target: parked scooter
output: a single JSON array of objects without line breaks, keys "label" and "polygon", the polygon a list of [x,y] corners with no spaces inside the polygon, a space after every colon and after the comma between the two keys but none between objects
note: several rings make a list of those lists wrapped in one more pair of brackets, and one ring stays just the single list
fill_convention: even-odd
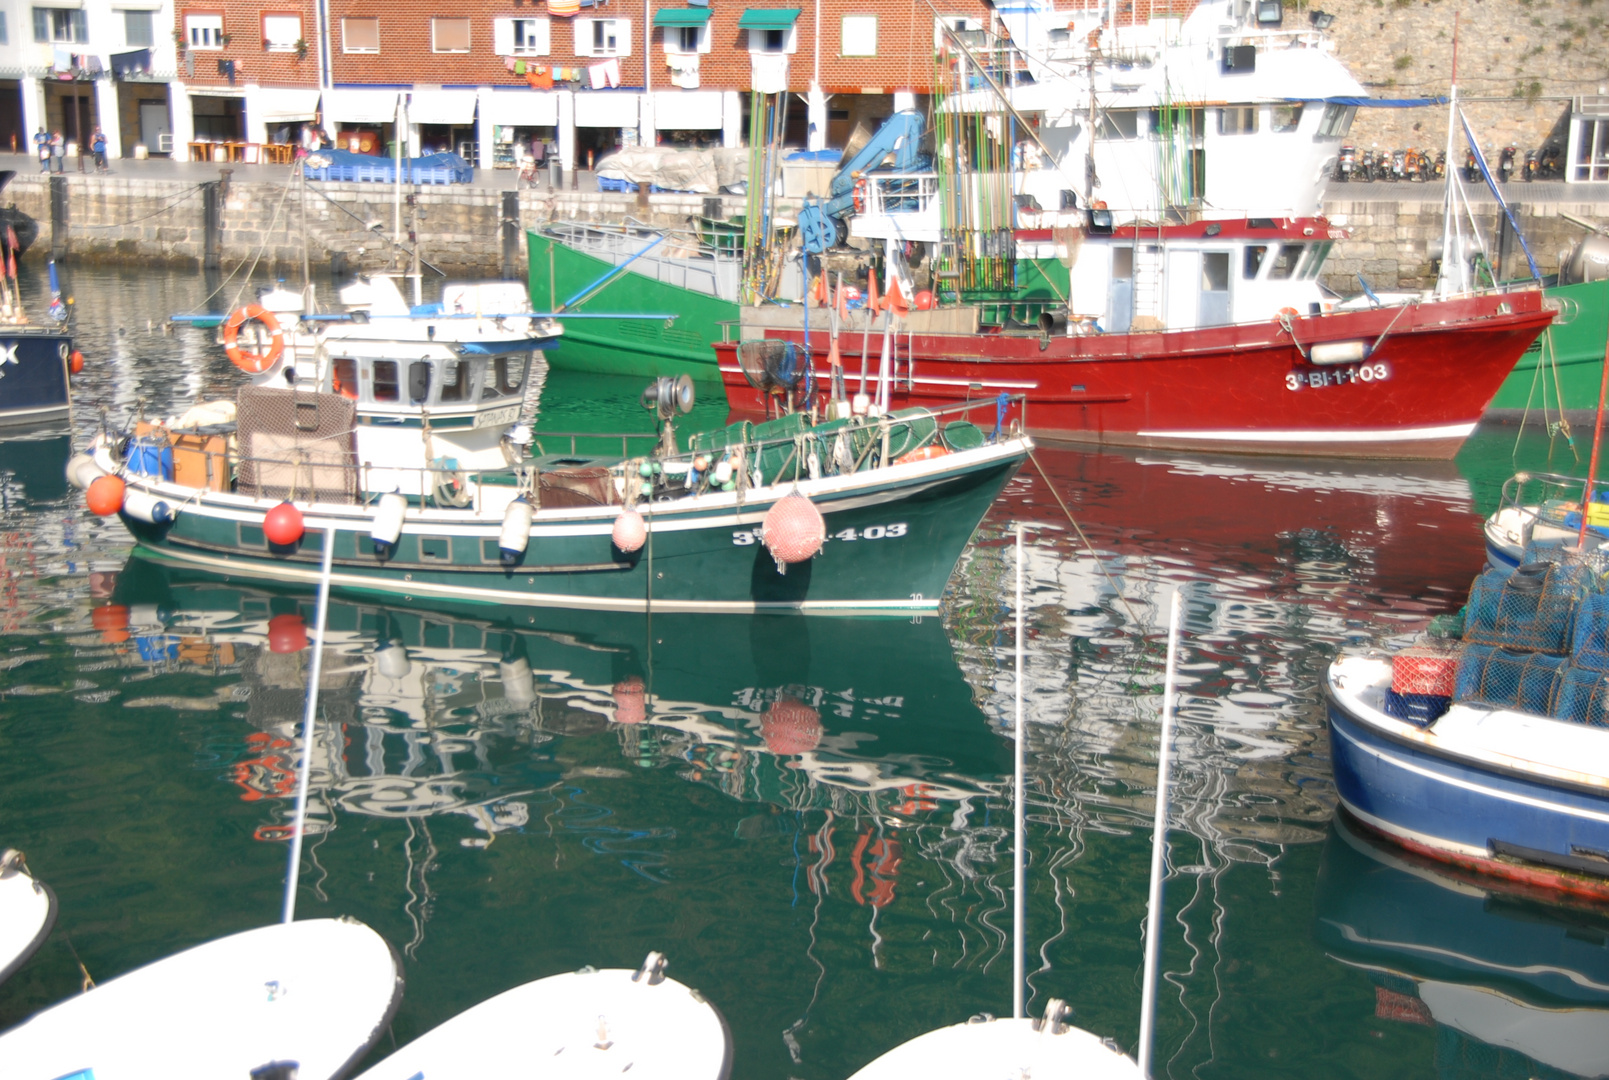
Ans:
[{"label": "parked scooter", "polygon": [[1406,179],[1406,152],[1402,150],[1396,150],[1391,153],[1389,161],[1389,178],[1393,183]]},{"label": "parked scooter", "polygon": [[1524,179],[1528,182],[1536,180],[1539,169],[1539,156],[1536,150],[1527,150],[1523,169]]},{"label": "parked scooter", "polygon": [[1357,168],[1357,152],[1355,147],[1344,145],[1340,148],[1336,169],[1336,179],[1340,182],[1349,182]]},{"label": "parked scooter", "polygon": [[1403,154],[1403,163],[1404,179],[1413,182],[1421,182],[1424,178],[1423,172],[1422,153],[1416,149],[1410,148]]},{"label": "parked scooter", "polygon": [[1437,153],[1431,171],[1435,180],[1444,180],[1446,176],[1447,164],[1446,153],[1444,150]]},{"label": "parked scooter", "polygon": [[1466,151],[1463,171],[1465,180],[1472,183],[1480,179],[1480,173],[1475,154],[1472,148]]},{"label": "parked scooter", "polygon": [[1501,182],[1508,183],[1514,171],[1518,152],[1517,147],[1511,145],[1504,148],[1501,153],[1499,165],[1499,178]]},{"label": "parked scooter", "polygon": [[1556,143],[1549,142],[1542,147],[1539,153],[1538,178],[1545,180],[1561,179],[1564,174],[1564,161],[1563,148]]}]

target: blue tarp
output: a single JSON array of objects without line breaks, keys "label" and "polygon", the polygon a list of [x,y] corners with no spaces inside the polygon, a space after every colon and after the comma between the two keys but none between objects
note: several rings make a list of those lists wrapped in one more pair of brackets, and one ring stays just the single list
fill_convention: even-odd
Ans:
[{"label": "blue tarp", "polygon": [[[393,158],[362,154],[332,148],[320,150],[309,159],[306,172],[309,179],[387,182],[394,182],[396,178],[396,162]],[[449,152],[402,159],[402,180],[423,183],[467,183],[472,181],[474,168],[458,154]],[[313,166],[312,161],[321,161],[321,165]]]},{"label": "blue tarp", "polygon": [[1447,104],[1448,99],[1444,97],[1391,99],[1385,98],[1336,96],[1319,99],[1308,99],[1288,98],[1283,100],[1292,101],[1316,101],[1325,103],[1359,107],[1409,108]]},{"label": "blue tarp", "polygon": [[829,148],[816,151],[800,150],[790,153],[784,158],[788,161],[807,161],[831,164],[836,164],[842,157],[842,150]]}]

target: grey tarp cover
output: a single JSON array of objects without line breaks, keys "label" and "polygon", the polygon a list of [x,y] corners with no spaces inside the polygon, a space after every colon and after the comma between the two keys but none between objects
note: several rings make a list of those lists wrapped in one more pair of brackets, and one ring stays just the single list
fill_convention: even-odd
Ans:
[{"label": "grey tarp cover", "polygon": [[747,181],[748,151],[743,149],[686,150],[662,147],[656,148],[638,147],[623,149],[607,156],[598,163],[596,171],[599,177],[653,185],[666,190],[710,194],[718,193],[721,188]]}]

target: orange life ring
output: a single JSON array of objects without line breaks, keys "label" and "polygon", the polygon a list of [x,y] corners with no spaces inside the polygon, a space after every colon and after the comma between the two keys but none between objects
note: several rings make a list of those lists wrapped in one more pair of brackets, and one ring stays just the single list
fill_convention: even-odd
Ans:
[{"label": "orange life ring", "polygon": [[1277,317],[1293,319],[1301,316],[1297,309],[1287,306],[1278,310]]},{"label": "orange life ring", "polygon": [[853,190],[853,206],[856,214],[864,214],[867,202],[868,181],[863,178],[856,181]]},{"label": "orange life ring", "polygon": [[[269,369],[281,356],[284,346],[283,332],[275,316],[259,304],[247,304],[232,314],[225,324],[223,330],[223,340],[228,357],[238,368],[250,374],[257,374]],[[271,335],[271,342],[265,355],[241,349],[237,344],[240,330],[245,323],[253,320],[261,322]]]},{"label": "orange life ring", "polygon": [[932,444],[904,454],[894,460],[895,465],[934,459],[947,455],[951,452],[945,447],[936,444]]}]

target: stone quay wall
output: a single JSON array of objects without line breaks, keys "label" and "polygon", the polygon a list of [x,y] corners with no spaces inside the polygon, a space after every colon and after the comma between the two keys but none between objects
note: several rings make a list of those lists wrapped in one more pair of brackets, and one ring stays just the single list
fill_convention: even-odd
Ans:
[{"label": "stone quay wall", "polygon": [[[290,276],[300,275],[304,236],[311,265],[353,272],[384,269],[392,264],[393,188],[380,184],[308,183],[304,200],[300,184],[230,181],[218,192],[218,262],[226,272],[244,264]],[[66,259],[199,267],[206,252],[206,192],[195,181],[71,175],[67,180]],[[1375,290],[1430,288],[1441,251],[1442,211],[1438,185],[1351,185],[1332,187],[1323,212],[1351,234],[1333,247],[1323,282],[1343,295],[1359,292],[1359,273]],[[423,186],[417,189],[419,247],[424,260],[455,277],[496,277],[503,269],[504,192],[470,187]],[[524,230],[556,220],[617,224],[629,219],[665,227],[685,227],[705,212],[705,197],[535,190],[517,193],[518,226],[513,254],[515,277],[525,274]],[[1516,216],[1542,272],[1551,274],[1584,230],[1563,218],[1567,214],[1593,223],[1609,223],[1609,202],[1583,202],[1564,184],[1515,185]],[[43,260],[53,247],[50,187],[46,177],[18,176],[5,191],[11,203],[40,222],[40,235],[26,258]],[[1494,256],[1501,238],[1496,203],[1475,202],[1475,223]],[[727,195],[720,200],[723,218],[743,212],[744,199]],[[1524,275],[1523,254],[1512,244],[1506,275]],[[401,228],[408,231],[414,210],[404,201]]]}]

